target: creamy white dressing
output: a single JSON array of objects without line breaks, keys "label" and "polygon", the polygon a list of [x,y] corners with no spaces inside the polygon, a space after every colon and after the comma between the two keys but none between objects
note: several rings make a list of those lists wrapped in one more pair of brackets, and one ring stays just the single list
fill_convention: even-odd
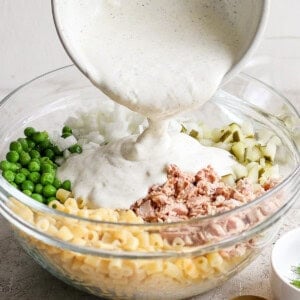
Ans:
[{"label": "creamy white dressing", "polygon": [[81,68],[93,82],[98,87],[114,100],[145,116],[157,119],[176,114],[184,110],[199,106],[209,99],[214,93],[225,75],[239,55],[240,41],[234,20],[235,0],[231,2],[215,0],[131,0],[127,1],[95,0],[83,1],[77,0],[57,1],[57,8],[60,18],[66,19],[63,33],[68,42],[70,50]]},{"label": "creamy white dressing", "polygon": [[81,10],[76,10],[70,15],[66,13],[65,18],[77,17],[74,29],[75,34],[69,33],[69,37],[73,42],[75,56],[79,64],[96,86],[110,96],[117,102],[149,118],[149,127],[139,136],[130,136],[104,146],[96,146],[70,158],[59,168],[58,176],[63,179],[70,179],[73,183],[73,191],[76,197],[82,197],[89,200],[89,205],[95,207],[128,208],[133,202],[146,195],[149,188],[154,184],[161,184],[166,181],[166,165],[175,164],[185,172],[196,172],[210,163],[220,176],[230,172],[230,168],[235,162],[227,151],[201,146],[195,139],[183,134],[168,134],[168,118],[183,111],[200,106],[212,96],[220,84],[223,78],[234,62],[239,44],[235,26],[215,9],[217,1],[182,0],[112,1],[97,0],[89,2],[95,5],[93,11],[87,8],[94,7],[81,1]]},{"label": "creamy white dressing", "polygon": [[95,145],[81,154],[70,157],[59,169],[59,177],[63,179],[70,179],[73,184],[73,191],[76,195],[89,200],[89,207],[95,207],[103,206],[118,209],[127,209],[138,199],[147,194],[149,188],[154,184],[163,184],[166,180],[166,166],[170,164],[175,164],[183,170],[188,170],[194,173],[205,167],[210,163],[217,173],[223,175],[230,173],[233,161],[229,157],[229,153],[221,149],[210,147],[204,147],[196,140],[183,133],[169,135],[170,144],[166,152],[161,153],[148,149],[146,155],[142,155],[143,159],[137,160],[129,160],[124,157],[124,145],[130,143],[134,144],[138,136],[132,136],[117,141],[104,146]]}]

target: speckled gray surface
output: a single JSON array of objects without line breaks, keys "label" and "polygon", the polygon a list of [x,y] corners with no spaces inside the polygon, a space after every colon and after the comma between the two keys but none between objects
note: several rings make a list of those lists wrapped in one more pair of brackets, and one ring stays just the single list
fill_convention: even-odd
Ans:
[{"label": "speckled gray surface", "polygon": [[[22,249],[18,244],[13,235],[9,225],[1,216],[0,218],[0,300],[37,300],[41,299],[52,300],[95,300],[99,298],[85,294],[63,283],[51,275],[32,260]],[[249,294],[253,294],[265,297],[271,300],[271,295],[269,279],[270,269],[270,256],[272,244],[262,252],[262,253],[249,267],[220,287],[202,296],[194,297],[193,300],[227,300],[238,295]],[[279,235],[287,231],[300,225],[300,209],[293,208],[284,220]]]}]

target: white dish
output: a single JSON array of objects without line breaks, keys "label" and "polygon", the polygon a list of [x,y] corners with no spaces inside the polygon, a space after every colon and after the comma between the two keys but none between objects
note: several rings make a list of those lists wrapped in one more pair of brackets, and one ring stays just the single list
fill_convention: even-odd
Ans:
[{"label": "white dish", "polygon": [[[266,27],[269,12],[270,0],[249,0],[245,1],[224,1],[218,5],[220,16],[228,16],[228,12],[235,9],[234,19],[238,28],[242,44],[240,47],[239,55],[235,59],[235,63],[223,78],[222,85],[229,82],[232,78],[240,72],[248,60],[253,54],[258,46],[263,36],[264,31]],[[87,10],[90,18],[94,18],[97,12],[101,11],[104,1],[92,0],[86,6],[86,1],[77,0],[67,1],[52,0],[52,9],[55,25],[60,39],[67,53],[76,66],[81,70],[84,75],[87,75],[86,65],[84,64],[85,60],[80,60],[81,50],[79,43],[74,43],[74,38],[70,38],[75,31],[75,25],[77,26],[78,21],[72,22],[67,18],[62,18],[62,14],[74,14],[79,6],[79,11]],[[110,1],[113,3],[117,3],[121,1]]]},{"label": "white dish", "polygon": [[297,278],[292,270],[292,266],[300,266],[300,227],[299,227],[287,233],[281,238],[277,241],[273,249],[271,261],[272,265],[272,269],[271,284],[274,297],[277,300],[300,300],[300,289],[296,288],[291,284],[290,281]]}]

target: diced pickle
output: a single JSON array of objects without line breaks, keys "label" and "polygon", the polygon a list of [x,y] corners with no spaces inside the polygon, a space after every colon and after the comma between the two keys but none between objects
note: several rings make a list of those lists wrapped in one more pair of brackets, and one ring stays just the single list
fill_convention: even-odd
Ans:
[{"label": "diced pickle", "polygon": [[275,136],[273,132],[265,129],[262,129],[256,133],[251,122],[246,122],[241,125],[236,123],[232,123],[220,129],[216,129],[210,130],[200,123],[200,131],[193,129],[189,131],[183,124],[181,132],[189,133],[190,136],[199,140],[204,146],[212,146],[224,149],[232,153],[240,164],[233,166],[233,174],[228,174],[222,177],[223,181],[231,185],[235,184],[235,181],[244,178],[248,177],[250,181],[256,184],[263,182],[269,178],[278,174],[278,166],[273,166],[274,161],[278,146],[283,145],[279,137]]},{"label": "diced pickle", "polygon": [[232,144],[231,151],[237,159],[241,163],[245,161],[245,152],[246,148],[244,143],[242,142],[236,142]]},{"label": "diced pickle", "polygon": [[255,147],[250,147],[246,148],[245,155],[245,159],[250,162],[254,162],[253,161],[257,162],[259,161],[261,157],[261,153],[259,147],[257,146],[253,146]]},{"label": "diced pickle", "polygon": [[220,138],[220,141],[223,142],[230,142],[232,139],[232,132],[229,130],[228,130],[224,132]]},{"label": "diced pickle", "polygon": [[199,135],[199,132],[193,129],[193,130],[190,131],[189,135],[194,138],[197,139]]},{"label": "diced pickle", "polygon": [[223,176],[222,177],[222,181],[227,184],[231,186],[235,186],[235,176],[234,178],[233,174],[228,174]]},{"label": "diced pickle", "polygon": [[233,137],[233,141],[236,142],[238,142],[242,140],[243,138],[241,131],[238,130],[233,132],[233,136],[231,137]]},{"label": "diced pickle", "polygon": [[241,127],[236,123],[231,123],[229,126],[229,127],[232,132],[235,131],[241,131]]},{"label": "diced pickle", "polygon": [[247,177],[248,171],[246,167],[240,164],[237,164],[233,166],[233,170],[235,175],[237,179],[241,179],[242,178]]},{"label": "diced pickle", "polygon": [[270,142],[265,146],[260,146],[260,148],[261,156],[265,158],[265,159],[270,161],[273,162],[275,158],[277,146],[274,144]]},{"label": "diced pickle", "polygon": [[257,183],[259,178],[259,174],[260,166],[257,164],[254,165],[250,168],[247,176],[248,180],[252,183]]}]

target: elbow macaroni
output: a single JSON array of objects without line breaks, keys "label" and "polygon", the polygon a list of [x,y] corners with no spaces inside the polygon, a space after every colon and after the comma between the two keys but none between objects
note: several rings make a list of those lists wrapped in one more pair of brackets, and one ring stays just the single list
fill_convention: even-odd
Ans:
[{"label": "elbow macaroni", "polygon": [[[50,263],[70,278],[82,282],[86,285],[96,287],[102,291],[112,291],[116,294],[131,297],[139,290],[143,290],[140,285],[144,286],[153,284],[153,292],[157,288],[155,283],[162,285],[168,283],[185,290],[186,285],[201,284],[208,282],[223,273],[227,272],[249,256],[252,252],[246,250],[239,257],[221,256],[222,252],[215,252],[195,257],[182,257],[167,259],[134,260],[117,258],[106,258],[81,254],[47,245],[33,238],[26,236],[27,241],[31,246],[35,246]],[[135,227],[131,228],[124,225],[124,229],[117,228],[75,220],[68,220],[62,217],[54,218],[32,210],[13,199],[11,209],[22,218],[35,226],[39,231],[76,245],[115,250],[130,251],[152,251],[183,250],[185,246],[184,240],[176,236],[171,244],[158,233],[151,233],[142,228]],[[58,192],[58,197],[63,203],[56,200],[51,202],[49,206],[61,211],[96,220],[133,223],[143,223],[142,219],[132,211],[118,211],[104,208],[96,209],[89,209],[83,206],[84,201],[77,203],[76,199],[70,198],[70,194],[62,190]],[[199,293],[199,286],[197,286],[197,293]],[[127,280],[129,284],[124,284]]]}]

